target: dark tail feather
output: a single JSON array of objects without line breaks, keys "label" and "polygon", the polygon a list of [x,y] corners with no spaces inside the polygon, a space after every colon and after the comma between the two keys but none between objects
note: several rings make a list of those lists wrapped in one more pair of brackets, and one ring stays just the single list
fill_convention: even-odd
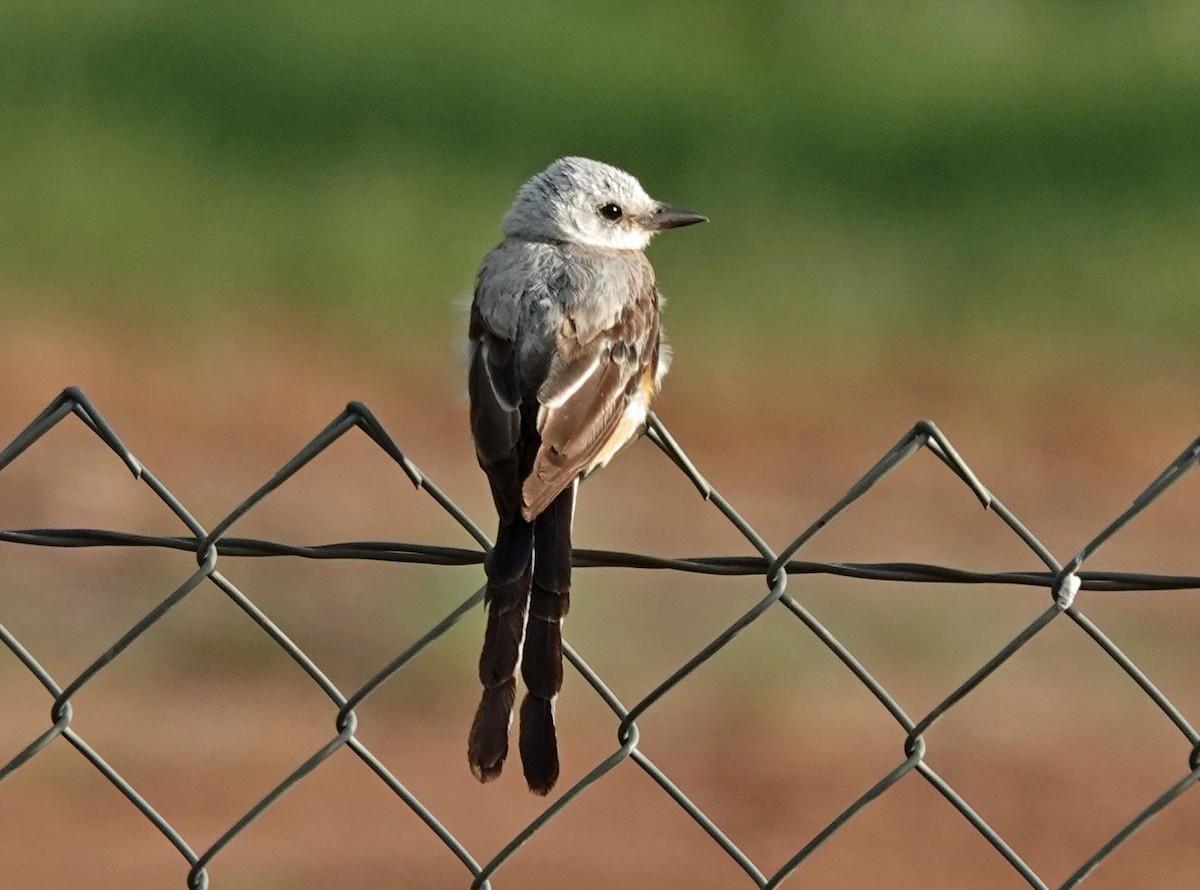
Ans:
[{"label": "dark tail feather", "polygon": [[481,782],[485,783],[499,777],[508,752],[508,733],[515,696],[515,678],[495,688],[485,688],[472,725],[468,745],[468,757],[472,773]]},{"label": "dark tail feather", "polygon": [[539,795],[547,795],[558,779],[560,769],[558,756],[553,702],[527,693],[523,700],[520,711],[520,748],[524,772],[530,791]]},{"label": "dark tail feather", "polygon": [[511,524],[500,528],[496,543],[486,565],[488,580],[486,596],[488,619],[479,665],[479,676],[484,689],[469,735],[468,758],[472,772],[480,782],[487,782],[499,776],[508,752],[508,734],[515,697],[516,672],[524,634],[531,582],[532,529],[530,524],[519,518]]},{"label": "dark tail feather", "polygon": [[571,523],[576,487],[572,485],[556,498],[534,521],[534,569],[527,630],[521,665],[527,692],[521,707],[520,749],[524,773],[531,791],[538,794],[548,794],[559,776],[559,764],[554,717],[554,700],[560,690],[563,676],[561,624],[568,611],[571,570]]}]

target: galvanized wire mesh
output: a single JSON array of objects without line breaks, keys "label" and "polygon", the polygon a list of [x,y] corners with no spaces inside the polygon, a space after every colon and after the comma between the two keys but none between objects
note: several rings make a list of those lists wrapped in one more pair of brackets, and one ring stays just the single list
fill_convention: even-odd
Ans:
[{"label": "galvanized wire mesh", "polygon": [[[1143,807],[1058,886],[1075,888],[1124,842],[1200,779],[1200,734],[1142,670],[1084,612],[1077,601],[1079,591],[1140,591],[1200,589],[1200,576],[1084,571],[1085,561],[1200,461],[1200,438],[1188,445],[1125,510],[1066,563],[1060,562],[1009,509],[987,490],[933,422],[918,421],[850,490],[785,547],[775,551],[694,466],[657,418],[651,418],[647,436],[758,554],[752,557],[709,556],[674,559],[630,553],[577,549],[575,564],[726,576],[761,576],[767,594],[638,702],[624,705],[571,646],[565,657],[619,720],[616,749],[572,786],[562,791],[545,810],[489,859],[482,861],[356,735],[356,709],[482,600],[482,588],[462,602],[360,687],[345,693],[255,603],[217,569],[220,556],[295,557],[451,565],[480,565],[490,543],[485,533],[403,453],[389,433],[363,404],[354,402],[234,510],[208,530],[127,447],[80,389],[69,387],[0,452],[0,473],[61,420],[73,414],[122,460],[136,478],[170,509],[183,526],[178,536],[152,536],[92,528],[2,529],[0,543],[65,548],[96,547],[157,548],[195,553],[198,568],[75,677],[54,677],[16,636],[0,623],[0,639],[53,700],[48,725],[35,730],[27,745],[0,768],[0,783],[60,738],[75,749],[151,823],[188,864],[186,886],[195,890],[210,886],[209,869],[227,847],[272,805],[342,748],[352,751],[463,864],[463,885],[484,889],[528,840],[625,760],[636,763],[744,873],[746,886],[775,887],[801,872],[804,861],[836,832],[910,772],[921,775],[1032,888],[1050,886],[926,759],[926,732],[1012,656],[1055,621],[1072,621],[1161,711],[1184,739],[1178,779],[1167,788],[1148,791]],[[639,746],[638,720],[683,680],[771,609],[789,612],[863,685],[906,735],[900,761],[771,873],[751,859]],[[172,609],[203,585],[214,585],[291,658],[338,708],[330,739],[203,850],[194,846],[73,727],[72,699]],[[839,639],[787,591],[789,578],[803,574],[837,575],[867,581],[1022,585],[1046,589],[1051,604],[927,713],[910,715]],[[1042,571],[984,573],[917,563],[821,563],[795,558],[804,546],[895,468],[921,449],[927,449],[1046,566]],[[302,546],[230,535],[234,525],[320,453],[354,428],[367,436],[411,481],[460,526],[476,546],[462,547],[371,541]]]}]

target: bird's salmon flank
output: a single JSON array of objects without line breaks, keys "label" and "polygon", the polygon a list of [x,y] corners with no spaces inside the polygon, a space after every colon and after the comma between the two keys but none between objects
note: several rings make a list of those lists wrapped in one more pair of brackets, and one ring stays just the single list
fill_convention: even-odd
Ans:
[{"label": "bird's salmon flank", "polygon": [[584,472],[584,476],[607,465],[610,460],[644,428],[657,387],[654,381],[656,376],[648,367],[638,386],[628,399],[624,413],[610,437],[591,464]]},{"label": "bird's salmon flank", "polygon": [[533,793],[548,794],[560,774],[553,706],[562,682],[561,624],[569,607],[572,521],[578,479],[603,466],[642,430],[670,359],[658,320],[662,302],[652,267],[643,252],[656,232],[706,221],[702,215],[651,199],[634,177],[612,166],[572,156],[557,161],[523,185],[503,222],[504,240],[484,258],[477,277],[470,322],[470,419],[478,460],[488,478],[498,515],[497,541],[486,562],[488,620],[478,671],[484,690],[468,738],[468,759],[473,774],[484,783],[499,776],[506,756],[519,666],[527,691],[521,706],[520,751],[526,780]]}]

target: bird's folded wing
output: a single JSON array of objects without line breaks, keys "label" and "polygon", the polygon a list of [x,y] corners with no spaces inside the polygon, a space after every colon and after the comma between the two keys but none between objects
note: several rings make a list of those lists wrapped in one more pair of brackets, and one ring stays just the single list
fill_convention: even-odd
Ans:
[{"label": "bird's folded wing", "polygon": [[540,406],[536,425],[542,441],[522,490],[523,512],[527,519],[539,514],[558,494],[588,467],[614,432],[656,348],[657,342],[657,319],[654,304],[648,301],[628,306],[614,325],[582,343],[571,336],[567,325],[550,364],[546,379],[536,395]]},{"label": "bird's folded wing", "polygon": [[479,463],[488,475],[497,509],[503,521],[514,518],[521,510],[520,438],[521,432],[521,399],[513,353],[513,344],[480,328],[473,331],[468,382],[470,397],[470,421]]}]

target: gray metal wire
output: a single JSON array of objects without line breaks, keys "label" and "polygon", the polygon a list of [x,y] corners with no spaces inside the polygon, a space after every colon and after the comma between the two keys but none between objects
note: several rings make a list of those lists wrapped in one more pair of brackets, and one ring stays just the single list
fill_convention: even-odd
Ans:
[{"label": "gray metal wire", "polygon": [[[0,766],[1,783],[60,737],[73,747],[151,823],[188,863],[187,888],[202,890],[210,885],[209,867],[265,810],[343,747],[354,753],[462,863],[470,888],[484,888],[529,839],[624,760],[632,760],[744,871],[748,885],[776,888],[796,873],[819,846],[902,778],[913,771],[935,788],[1030,886],[1046,890],[1050,886],[926,759],[928,730],[1012,656],[1055,621],[1071,620],[1153,701],[1185,739],[1190,752],[1177,780],[1148,801],[1136,815],[1088,858],[1058,887],[1074,888],[1138,830],[1200,779],[1200,734],[1142,670],[1079,609],[1078,591],[1147,591],[1200,589],[1200,576],[1083,571],[1085,561],[1200,461],[1200,437],[1185,448],[1127,509],[1068,561],[1063,564],[983,485],[932,421],[919,421],[832,506],[777,553],[695,467],[656,417],[651,417],[647,435],[758,555],[669,558],[643,554],[581,549],[575,552],[575,565],[764,578],[765,595],[637,703],[625,706],[573,647],[565,646],[566,658],[619,720],[615,750],[486,861],[480,862],[441,820],[356,736],[356,708],[483,600],[481,587],[359,688],[346,694],[238,588],[217,569],[221,556],[385,561],[434,565],[481,565],[491,542],[482,530],[405,455],[374,415],[361,403],[353,402],[266,482],[208,531],[125,445],[82,391],[73,387],[65,390],[0,452],[0,473],[61,420],[73,414],[120,458],[136,478],[172,511],[185,529],[179,536],[154,536],[90,528],[0,529],[0,543],[61,548],[122,547],[188,551],[196,555],[197,569],[75,677],[61,684],[2,623],[0,641],[45,689],[53,701],[48,722],[15,757]],[[639,748],[638,719],[766,612],[780,609],[793,616],[848,669],[905,732],[900,761],[771,874],[761,868]],[[338,706],[331,737],[205,849],[197,850],[72,727],[72,698],[172,609],[205,583],[220,589]],[[911,716],[835,635],[787,591],[790,577],[811,574],[835,575],[867,581],[1021,585],[1047,589],[1049,606],[926,714]],[[798,553],[849,506],[920,449],[929,449],[1045,566],[1045,571],[981,572],[913,563],[824,563],[796,559]],[[434,546],[402,542],[360,541],[301,546],[229,535],[233,525],[316,456],[354,428],[367,436],[409,479],[460,526],[476,547]]]}]

